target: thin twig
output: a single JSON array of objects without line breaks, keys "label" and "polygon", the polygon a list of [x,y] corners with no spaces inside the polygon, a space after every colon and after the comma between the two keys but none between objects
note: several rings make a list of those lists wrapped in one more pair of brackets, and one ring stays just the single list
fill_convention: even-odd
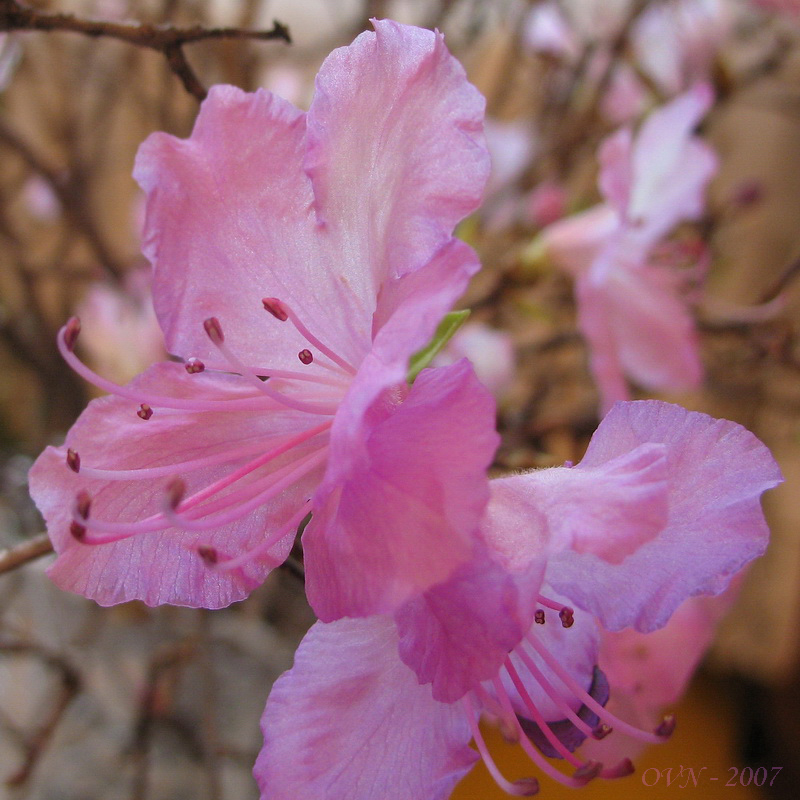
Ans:
[{"label": "thin twig", "polygon": [[10,571],[40,557],[53,552],[52,544],[47,533],[42,533],[19,544],[0,551],[0,574]]},{"label": "thin twig", "polygon": [[226,39],[277,40],[292,43],[288,27],[274,20],[272,29],[255,31],[224,27],[208,28],[197,26],[182,28],[169,25],[160,25],[132,23],[118,23],[80,18],[71,14],[42,12],[19,3],[15,0],[0,0],[0,31],[43,31],[72,32],[91,37],[103,37],[115,39],[161,53],[167,60],[172,71],[182,82],[187,91],[202,102],[207,93],[186,59],[182,49],[185,45],[202,41]]}]

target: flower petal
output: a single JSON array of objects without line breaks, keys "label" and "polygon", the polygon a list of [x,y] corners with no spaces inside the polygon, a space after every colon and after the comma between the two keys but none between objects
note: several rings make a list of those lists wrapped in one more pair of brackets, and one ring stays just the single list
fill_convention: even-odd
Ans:
[{"label": "flower petal", "polygon": [[[390,613],[411,597],[448,578],[457,565],[470,558],[472,537],[489,496],[486,473],[499,440],[494,429],[495,403],[488,391],[479,383],[467,361],[449,367],[423,370],[409,391],[402,386],[380,396],[346,434],[347,447],[338,447],[333,430],[328,473],[314,501],[315,515],[305,532],[303,541],[307,570],[307,595],[316,613],[325,622],[343,616],[363,616],[375,613]],[[354,393],[360,379],[373,379],[360,373],[353,385]]]},{"label": "flower petal", "polygon": [[[658,535],[667,521],[668,477],[665,445],[647,443],[595,467],[554,468],[538,470],[492,481],[493,506],[501,501],[506,506],[505,513],[513,512],[521,518],[537,514],[545,516],[548,534],[547,548],[551,553],[569,549],[579,553],[592,553],[606,561],[618,564],[643,544]],[[531,537],[528,546],[537,552],[541,546],[537,537]]]},{"label": "flower petal", "polygon": [[215,86],[202,105],[190,139],[183,140],[161,133],[152,134],[139,150],[133,175],[148,195],[143,251],[154,267],[154,304],[170,351],[185,357],[199,357],[209,365],[220,358],[203,330],[203,320],[214,315],[220,320],[229,345],[246,364],[276,367],[297,366],[297,355],[308,343],[290,324],[281,324],[264,311],[261,298],[274,296],[289,304],[308,328],[322,341],[351,363],[360,359],[369,347],[371,319],[377,290],[366,262],[351,259],[315,222],[311,184],[302,167],[306,144],[305,115],[282,99],[262,90],[250,95],[232,86]]},{"label": "flower petal", "polygon": [[280,678],[273,687],[262,720],[265,743],[253,770],[264,798],[271,800],[295,800],[300,797],[318,797],[327,800],[358,800],[375,797],[384,800],[444,800],[479,756],[469,746],[471,731],[460,706],[434,702],[429,687],[419,685],[414,673],[397,658],[397,637],[391,620],[377,617],[365,620],[342,620],[329,624],[315,623],[298,648],[293,669]]},{"label": "flower petal", "polygon": [[693,595],[721,593],[744,565],[764,552],[769,534],[759,500],[761,493],[782,481],[780,470],[765,446],[755,436],[739,425],[656,400],[617,404],[601,423],[580,466],[596,468],[645,443],[662,443],[668,447],[669,515],[665,530],[618,565],[607,564],[595,555],[564,552],[551,558],[546,579],[577,605],[596,614],[607,629],[616,631],[631,625],[644,633],[662,627],[682,601]]},{"label": "flower petal", "polygon": [[[152,606],[164,603],[212,608],[222,607],[246,597],[274,566],[283,561],[291,547],[295,531],[289,532],[263,557],[230,572],[209,568],[196,552],[199,545],[215,547],[221,559],[236,556],[263,541],[265,535],[283,525],[311,495],[321,467],[244,517],[207,531],[180,530],[173,527],[153,532],[139,533],[116,542],[92,545],[79,542],[68,532],[77,492],[86,490],[92,499],[90,519],[114,522],[137,522],[164,509],[169,481],[178,476],[186,485],[185,498],[324,419],[265,405],[265,411],[178,412],[156,409],[147,422],[136,416],[137,402],[112,395],[92,401],[68,434],[64,448],[48,448],[31,468],[30,481],[31,494],[45,518],[58,558],[50,570],[51,577],[61,588],[73,591],[107,605],[138,599]],[[205,373],[189,376],[180,364],[164,363],[152,367],[129,385],[131,389],[183,398],[224,401],[253,394],[248,384],[231,376]],[[91,469],[130,470],[174,465],[175,469],[146,479],[91,477]],[[295,456],[310,453],[321,445],[312,441],[295,448],[253,474],[263,478]],[[66,447],[77,451],[82,461],[78,475],[66,465]],[[216,462],[190,470],[181,468],[182,461],[206,458]],[[220,464],[225,454],[246,447],[246,453]],[[236,484],[252,482],[252,475]],[[86,538],[98,535],[90,529]]]},{"label": "flower petal", "polygon": [[463,68],[448,52],[441,34],[387,20],[374,21],[375,32],[363,32],[350,46],[333,51],[324,62],[316,79],[316,93],[308,114],[309,149],[305,165],[313,183],[316,209],[320,219],[342,242],[343,258],[370,266],[375,290],[386,280],[402,275],[424,264],[451,235],[456,224],[478,206],[490,169],[482,128],[485,100],[466,78]]}]

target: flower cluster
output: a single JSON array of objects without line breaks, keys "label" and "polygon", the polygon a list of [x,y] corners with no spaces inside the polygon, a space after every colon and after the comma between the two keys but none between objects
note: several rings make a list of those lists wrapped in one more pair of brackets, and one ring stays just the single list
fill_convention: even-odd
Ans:
[{"label": "flower cluster", "polygon": [[[490,169],[482,131],[483,101],[436,33],[384,20],[324,61],[307,114],[263,90],[250,95],[225,85],[212,89],[187,140],[156,133],[141,147],[134,174],[148,196],[143,248],[154,269],[153,299],[168,350],[180,360],[158,363],[124,386],[93,373],[74,353],[81,323],[73,318],[58,334],[64,359],[110,396],[92,401],[59,448],[47,449],[31,470],[31,488],[58,554],[49,574],[58,585],[107,605],[129,600],[217,608],[242,599],[287,557],[301,523],[308,598],[319,619],[298,649],[294,667],[275,684],[263,716],[265,744],[254,770],[264,798],[276,800],[313,796],[345,800],[443,798],[480,757],[509,795],[532,795],[539,789],[535,776],[511,783],[497,770],[477,724],[483,714],[526,751],[536,770],[572,787],[632,772],[628,758],[605,764],[577,755],[581,743],[620,731],[647,742],[663,741],[675,726],[671,716],[640,730],[605,708],[611,692],[601,658],[609,632],[631,629],[642,634],[663,628],[686,599],[723,592],[739,569],[764,551],[768,536],[758,498],[781,477],[766,448],[739,425],[655,401],[616,404],[602,422],[580,464],[488,480],[496,445],[494,400],[466,360],[424,370],[409,384],[408,361],[426,344],[479,265],[473,250],[453,236],[454,226],[477,207]],[[651,214],[656,197],[606,173],[603,186],[628,225],[641,224],[652,238],[667,225],[667,199]],[[685,122],[669,158],[705,157],[688,135],[708,96],[698,88],[667,113]],[[607,169],[637,172],[636,148],[625,131],[607,144]],[[561,758],[570,771],[558,770],[548,758]]]}]

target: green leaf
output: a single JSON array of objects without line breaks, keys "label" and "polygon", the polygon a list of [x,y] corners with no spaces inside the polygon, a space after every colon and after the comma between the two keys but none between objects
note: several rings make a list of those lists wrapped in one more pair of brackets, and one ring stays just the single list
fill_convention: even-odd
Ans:
[{"label": "green leaf", "polygon": [[470,310],[449,312],[439,324],[434,335],[429,343],[410,358],[407,382],[411,385],[423,368],[428,367],[437,354],[441,351],[470,315]]}]

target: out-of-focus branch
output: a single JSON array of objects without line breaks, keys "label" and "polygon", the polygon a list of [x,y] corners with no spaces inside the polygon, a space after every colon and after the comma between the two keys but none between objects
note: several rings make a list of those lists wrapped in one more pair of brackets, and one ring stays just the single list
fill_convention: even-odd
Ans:
[{"label": "out-of-focus branch", "polygon": [[0,574],[10,571],[40,557],[54,551],[49,537],[45,532],[12,547],[0,551]]},{"label": "out-of-focus branch", "polygon": [[188,62],[182,49],[185,45],[202,41],[225,39],[281,40],[291,44],[289,28],[275,20],[271,30],[250,31],[238,28],[205,28],[201,26],[182,28],[169,25],[122,23],[84,19],[70,14],[41,12],[12,0],[0,0],[0,31],[46,31],[73,32],[87,36],[112,38],[161,53],[166,59],[172,71],[182,82],[187,91],[202,102],[207,93]]}]

